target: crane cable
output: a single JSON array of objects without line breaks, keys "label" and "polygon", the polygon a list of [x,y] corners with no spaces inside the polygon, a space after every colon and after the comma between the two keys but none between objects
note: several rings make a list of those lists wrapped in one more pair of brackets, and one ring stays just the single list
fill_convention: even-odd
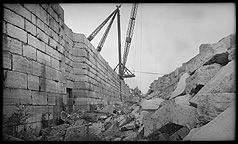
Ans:
[{"label": "crane cable", "polygon": [[[141,69],[141,56],[142,42],[142,5],[141,7],[141,29],[140,33],[141,32],[140,37],[141,41],[140,39],[140,71]],[[140,74],[140,91],[141,89],[141,72]]]}]

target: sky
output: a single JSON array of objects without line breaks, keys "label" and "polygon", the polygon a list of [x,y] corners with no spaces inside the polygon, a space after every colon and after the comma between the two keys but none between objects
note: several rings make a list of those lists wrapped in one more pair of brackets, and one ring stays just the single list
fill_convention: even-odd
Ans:
[{"label": "sky", "polygon": [[[137,76],[133,78],[126,78],[125,82],[132,88],[138,87],[144,94],[148,91],[149,87],[152,82],[160,77],[173,71],[192,58],[199,53],[199,46],[202,44],[212,44],[217,42],[221,39],[231,34],[235,34],[236,28],[235,7],[235,3],[182,3],[139,3],[136,17],[134,30],[131,44],[127,60],[126,67]],[[64,23],[75,33],[79,33],[83,34],[87,37],[114,11],[119,3],[61,3],[60,5],[64,11]],[[118,63],[117,19],[115,18],[109,33],[102,49],[100,53],[112,68],[114,69]],[[120,13],[121,29],[121,37],[122,57],[124,52],[125,40],[127,30],[132,6],[132,3],[121,3]],[[96,48],[110,20],[108,22],[101,30],[91,42],[95,48]],[[158,73],[156,74],[140,73],[136,71],[154,73]]]}]

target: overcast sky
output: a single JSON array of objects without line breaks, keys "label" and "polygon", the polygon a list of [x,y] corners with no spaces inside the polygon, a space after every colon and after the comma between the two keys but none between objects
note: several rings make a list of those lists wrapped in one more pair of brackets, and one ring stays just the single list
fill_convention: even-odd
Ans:
[{"label": "overcast sky", "polygon": [[[236,27],[235,10],[235,4],[229,3],[223,3],[189,4],[155,3],[151,4],[147,3],[139,3],[133,37],[126,65],[126,67],[132,71],[138,71],[165,74],[169,73],[198,54],[200,45],[208,43],[210,44],[215,43],[221,39],[231,34],[235,34]],[[95,3],[63,4],[62,2],[61,6],[64,10],[64,20],[67,26],[72,29],[73,32],[83,34],[87,37],[101,22],[105,20],[108,15],[116,8],[117,3]],[[115,19],[104,45],[102,49],[101,54],[113,69],[118,64],[117,21]],[[154,80],[164,75],[154,75],[135,72],[136,77],[125,79],[125,82],[132,88],[138,86],[145,94],[148,90],[150,85]],[[121,17],[121,33],[122,57],[124,50],[125,40],[132,4],[128,3],[124,4],[122,2],[120,10]],[[108,24],[106,24],[96,37],[91,41],[95,48],[96,48]]]}]

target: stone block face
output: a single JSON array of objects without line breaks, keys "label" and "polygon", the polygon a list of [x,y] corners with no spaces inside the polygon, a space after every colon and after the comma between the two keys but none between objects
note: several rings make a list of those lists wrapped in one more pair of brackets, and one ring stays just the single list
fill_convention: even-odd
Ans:
[{"label": "stone block face", "polygon": [[23,56],[30,58],[34,60],[36,60],[36,49],[29,45],[25,44],[23,46]]},{"label": "stone block face", "polygon": [[36,18],[36,26],[42,30],[43,32],[44,30],[44,26],[45,28],[43,21],[40,20],[42,19]]},{"label": "stone block face", "polygon": [[11,37],[3,36],[3,50],[10,51],[12,53],[14,53],[22,55],[22,49],[23,45],[22,42],[19,41],[15,39],[9,38]]},{"label": "stone block face", "polygon": [[12,63],[11,54],[9,52],[3,51],[3,68],[6,69],[11,69],[11,61]]},{"label": "stone block face", "polygon": [[16,71],[17,71],[30,74],[32,73],[32,67],[33,69],[32,61],[29,60],[24,57],[17,55],[13,55],[13,70]]},{"label": "stone block face", "polygon": [[39,77],[31,75],[28,75],[28,89],[33,90],[37,90],[38,92],[39,88]]},{"label": "stone block face", "polygon": [[3,95],[4,105],[20,103],[25,104],[32,104],[31,93],[29,90],[19,89],[9,88],[5,88],[3,91]]},{"label": "stone block face", "polygon": [[4,8],[4,20],[12,24],[21,28],[22,29],[24,29],[24,19],[20,16],[9,10]]},{"label": "stone block face", "polygon": [[38,28],[37,27],[36,32],[37,38],[41,40],[42,41],[47,44],[48,42],[48,37],[45,32],[44,34],[44,31],[43,31]]},{"label": "stone block face", "polygon": [[28,44],[36,48],[37,49],[42,51],[45,52],[45,48],[46,50],[45,45],[45,44],[37,38],[29,34],[27,35],[28,39]]},{"label": "stone block face", "polygon": [[46,45],[46,53],[50,55],[50,56],[56,58],[54,59],[60,60],[60,55],[58,51],[54,49],[50,46]]},{"label": "stone block face", "polygon": [[52,93],[49,93],[48,96],[48,100],[47,98],[48,105],[55,105],[56,103],[55,104],[56,98],[56,94]]},{"label": "stone block face", "polygon": [[27,42],[27,33],[23,30],[17,27],[10,24],[7,24],[7,34],[12,37],[17,39],[25,43]]},{"label": "stone block face", "polygon": [[31,93],[32,97],[33,105],[47,105],[47,93],[46,92],[32,91]]},{"label": "stone block face", "polygon": [[31,13],[24,8],[24,7],[19,4],[4,4],[4,6],[14,11],[18,14],[27,19],[30,21],[31,19]]},{"label": "stone block face", "polygon": [[37,50],[37,54],[36,52],[37,56],[37,61],[40,63],[50,66],[51,65],[50,60],[50,56]]},{"label": "stone block face", "polygon": [[33,61],[32,60],[33,69],[32,70],[32,74],[37,76],[41,76],[44,72],[44,65],[41,64],[37,62]]},{"label": "stone block face", "polygon": [[25,30],[35,36],[36,36],[36,26],[30,22],[26,20],[25,21]]},{"label": "stone block face", "polygon": [[4,81],[4,85],[5,87],[14,88],[20,88],[27,89],[27,74],[21,73],[19,72],[7,71],[6,77]]}]

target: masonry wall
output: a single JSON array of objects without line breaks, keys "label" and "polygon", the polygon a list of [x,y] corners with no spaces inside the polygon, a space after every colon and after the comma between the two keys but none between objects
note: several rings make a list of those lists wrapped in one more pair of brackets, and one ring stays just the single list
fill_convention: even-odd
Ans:
[{"label": "masonry wall", "polygon": [[[62,109],[62,104],[69,104],[69,98],[66,91],[67,88],[72,90],[73,109],[83,108],[84,109],[89,109],[90,104],[107,104],[120,101],[120,80],[116,73],[96,50],[83,34],[72,33],[74,32],[64,24],[64,10],[57,4],[3,4],[3,32],[2,36],[3,44],[3,48],[2,52],[3,56],[3,114],[10,115],[14,109],[15,104],[20,103],[25,105],[33,115],[28,121],[28,123],[34,123],[34,126],[41,127],[42,113],[49,112],[56,123],[59,119],[60,113]],[[129,93],[129,87],[121,80],[123,100]]]}]

